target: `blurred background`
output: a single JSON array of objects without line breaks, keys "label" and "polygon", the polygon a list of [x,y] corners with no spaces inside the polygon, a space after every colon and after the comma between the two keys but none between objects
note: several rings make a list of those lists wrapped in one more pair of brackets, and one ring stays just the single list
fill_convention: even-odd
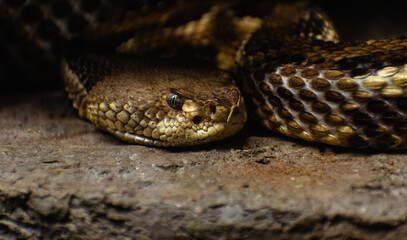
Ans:
[{"label": "blurred background", "polygon": [[[325,10],[333,20],[343,40],[350,41],[362,41],[372,39],[379,39],[399,36],[407,33],[407,15],[405,11],[407,8],[407,1],[403,0],[383,1],[355,1],[347,0],[337,1],[315,0],[309,0],[309,1]],[[10,64],[10,57],[14,51],[8,47],[11,45],[0,43],[0,92],[28,92],[48,90],[62,88],[57,65],[53,62],[46,61],[42,62],[38,60],[36,51],[17,38],[13,38],[13,36],[6,31],[2,31],[1,29],[7,29],[8,21],[1,17],[5,15],[0,8],[0,41],[8,41],[15,45],[21,45],[26,49],[24,58],[31,59],[28,64],[31,66],[31,71],[21,71],[21,65]],[[266,14],[268,10],[267,6],[274,1],[261,0],[257,1],[249,0],[240,0],[243,6],[242,12],[247,11],[256,1],[260,7],[256,7]],[[197,4],[210,4],[211,0],[199,2]],[[5,0],[13,3],[20,2],[24,2],[24,0],[13,1],[11,0]],[[45,28],[48,32],[53,29]],[[283,2],[294,1],[296,0],[289,0]],[[59,0],[60,3],[65,1]],[[189,14],[187,10],[185,14]]]},{"label": "blurred background", "polygon": [[379,0],[369,1],[346,0],[336,1],[312,0],[313,3],[319,6],[326,11],[333,20],[337,28],[344,40],[352,41],[355,40],[362,40],[377,39],[393,37],[407,34],[407,16],[406,12],[407,6],[407,1],[403,0],[380,1]]}]

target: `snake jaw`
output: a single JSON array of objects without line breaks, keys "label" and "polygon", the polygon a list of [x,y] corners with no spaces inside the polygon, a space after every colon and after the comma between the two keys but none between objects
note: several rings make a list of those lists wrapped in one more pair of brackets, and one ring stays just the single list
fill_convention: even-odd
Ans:
[{"label": "snake jaw", "polygon": [[[91,92],[90,97],[86,98],[86,106],[87,118],[98,127],[127,142],[155,146],[172,147],[203,144],[212,141],[220,140],[234,134],[243,127],[247,118],[243,99],[239,92],[238,97],[232,95],[220,100],[215,98],[209,101],[185,99],[185,102],[181,110],[175,110],[168,107],[165,103],[165,98],[164,96],[161,104],[154,103],[150,105],[146,103],[140,105],[137,99],[131,98],[128,99],[112,100],[108,97],[96,97],[97,90],[100,85],[96,85],[96,88]],[[230,89],[222,89],[228,93]],[[166,95],[159,93],[160,97]]]}]

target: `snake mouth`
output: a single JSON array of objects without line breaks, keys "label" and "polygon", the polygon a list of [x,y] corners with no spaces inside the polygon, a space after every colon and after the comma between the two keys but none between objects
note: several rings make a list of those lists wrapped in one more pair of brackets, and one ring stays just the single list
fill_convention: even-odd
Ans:
[{"label": "snake mouth", "polygon": [[171,146],[173,145],[168,145],[169,143],[167,142],[139,135],[133,134],[126,132],[122,132],[116,129],[108,128],[106,128],[107,132],[108,132],[113,135],[124,141],[131,143],[135,143],[142,144],[150,146],[154,146],[163,147]]}]

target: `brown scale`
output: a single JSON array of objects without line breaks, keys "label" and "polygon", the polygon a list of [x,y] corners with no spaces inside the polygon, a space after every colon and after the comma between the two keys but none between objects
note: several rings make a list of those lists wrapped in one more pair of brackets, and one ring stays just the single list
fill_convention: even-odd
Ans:
[{"label": "brown scale", "polygon": [[268,81],[275,87],[282,85],[283,83],[281,76],[277,74],[273,73],[271,74],[270,75]]},{"label": "brown scale", "polygon": [[351,78],[342,78],[338,80],[336,85],[340,90],[348,92],[351,92],[357,89],[360,86]]},{"label": "brown scale", "polygon": [[305,123],[317,123],[318,121],[318,120],[312,113],[304,111],[302,111],[299,115],[301,121]]},{"label": "brown scale", "polygon": [[319,91],[325,91],[331,88],[330,82],[325,79],[321,78],[314,78],[311,82],[311,86],[314,90]]},{"label": "brown scale", "polygon": [[326,100],[333,102],[341,102],[345,100],[345,97],[339,92],[331,90],[327,90],[326,92],[325,90],[325,96]]},{"label": "brown scale", "polygon": [[313,101],[317,99],[317,95],[315,93],[310,90],[306,89],[301,89],[299,93],[300,98],[305,101]]},{"label": "brown scale", "polygon": [[282,98],[285,99],[289,99],[293,97],[293,93],[288,89],[284,87],[278,87],[277,90],[278,95]]},{"label": "brown scale", "polygon": [[292,97],[289,101],[289,105],[290,109],[294,110],[295,111],[300,111],[304,109],[304,104],[300,101],[297,100],[293,98]]},{"label": "brown scale", "polygon": [[312,103],[312,110],[318,113],[327,113],[331,111],[331,107],[328,104],[317,100]]},{"label": "brown scale", "polygon": [[324,118],[326,123],[332,125],[337,125],[337,126],[345,124],[346,121],[345,120],[341,115],[333,113],[328,113],[330,114],[326,114]]},{"label": "brown scale", "polygon": [[292,120],[293,118],[293,117],[289,110],[288,110],[284,108],[278,108],[278,112],[277,110],[279,116],[284,119],[287,120]]},{"label": "brown scale", "polygon": [[352,113],[358,111],[360,108],[359,104],[355,102],[354,102],[345,101],[340,104],[340,111],[344,113]]},{"label": "brown scale", "polygon": [[[272,96],[268,98],[268,99],[272,106],[273,105],[275,107],[280,107],[284,104],[282,104],[282,100],[279,98],[275,96]],[[263,100],[262,98],[261,100]]]},{"label": "brown scale", "polygon": [[300,89],[304,87],[305,86],[305,82],[299,77],[294,76],[292,77],[288,80],[288,83],[289,87],[290,87],[294,89]]},{"label": "brown scale", "polygon": [[281,75],[286,77],[290,77],[294,75],[296,73],[296,69],[293,67],[286,67],[281,70]]},{"label": "brown scale", "polygon": [[300,124],[297,123],[299,122],[293,121],[289,121],[288,123],[287,121],[287,126],[289,130],[295,132],[295,133],[299,133],[305,130],[304,129]]},{"label": "brown scale", "polygon": [[316,78],[319,74],[319,72],[317,70],[309,68],[302,70],[301,75],[303,78],[310,79]]},{"label": "brown scale", "polygon": [[373,98],[373,94],[371,92],[364,90],[358,90],[353,93],[353,95],[354,99],[358,101],[367,101]]}]

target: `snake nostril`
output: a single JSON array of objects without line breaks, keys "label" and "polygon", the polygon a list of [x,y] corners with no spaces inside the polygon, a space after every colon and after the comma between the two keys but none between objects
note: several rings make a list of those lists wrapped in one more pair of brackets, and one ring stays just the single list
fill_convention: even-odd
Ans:
[{"label": "snake nostril", "polygon": [[195,124],[199,124],[201,121],[202,120],[200,116],[195,116],[192,120],[193,123]]}]

